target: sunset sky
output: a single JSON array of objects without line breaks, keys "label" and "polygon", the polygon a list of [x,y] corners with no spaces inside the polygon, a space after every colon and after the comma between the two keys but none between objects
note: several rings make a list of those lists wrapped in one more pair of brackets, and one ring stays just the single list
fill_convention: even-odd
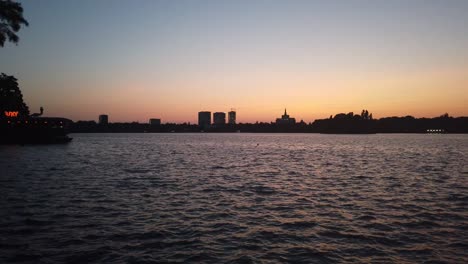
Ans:
[{"label": "sunset sky", "polygon": [[161,118],[163,122],[196,122],[198,111],[226,112],[235,107],[238,113],[238,122],[272,121],[287,108],[291,117],[308,122],[342,112],[369,110],[375,117],[411,115],[418,117],[435,117],[447,112],[453,116],[468,116],[468,1],[369,0],[365,1],[296,1],[292,0],[232,1],[213,0],[137,1],[82,0],[78,1],[30,1],[21,1],[30,26],[20,30],[20,41],[17,46],[10,43],[0,50],[0,71],[18,78],[24,97],[32,112],[38,112],[40,106],[44,106],[46,116],[62,116],[75,120],[96,120],[99,114],[108,114],[110,122],[127,121],[147,122],[150,117]]}]

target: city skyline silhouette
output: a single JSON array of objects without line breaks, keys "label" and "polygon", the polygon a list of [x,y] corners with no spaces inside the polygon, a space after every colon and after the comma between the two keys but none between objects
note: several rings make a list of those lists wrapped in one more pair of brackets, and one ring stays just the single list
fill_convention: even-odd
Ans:
[{"label": "city skyline silhouette", "polygon": [[169,122],[197,122],[197,112],[204,108],[225,112],[232,107],[243,113],[238,121],[249,122],[274,120],[284,107],[295,113],[295,118],[311,121],[337,113],[370,109],[379,117],[412,115],[416,117],[435,117],[447,112],[453,116],[466,116],[468,98],[466,73],[468,69],[468,37],[465,33],[467,1],[456,1],[448,3],[436,2],[377,1],[372,4],[358,1],[352,4],[335,1],[295,1],[291,3],[279,1],[204,1],[200,3],[153,1],[122,1],[118,4],[90,1],[71,2],[57,1],[21,1],[28,24],[17,33],[21,40],[16,44],[7,42],[1,50],[1,71],[17,78],[27,103],[33,110],[44,106],[50,116],[65,116],[73,120],[90,120],[100,113],[110,113],[116,121],[146,120],[155,116],[162,116]]},{"label": "city skyline silhouette", "polygon": [[0,263],[468,263],[467,241],[468,205],[468,33],[468,1],[404,0],[267,0],[181,0],[45,1],[0,0],[0,194]]}]

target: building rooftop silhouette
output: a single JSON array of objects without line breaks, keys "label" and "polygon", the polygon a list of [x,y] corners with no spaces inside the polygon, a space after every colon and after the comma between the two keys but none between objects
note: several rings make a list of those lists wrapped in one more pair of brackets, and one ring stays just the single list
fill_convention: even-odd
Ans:
[{"label": "building rooftop silhouette", "polygon": [[201,129],[208,129],[211,125],[211,112],[209,111],[202,111],[198,113],[198,124]]},{"label": "building rooftop silhouette", "polygon": [[281,117],[276,119],[276,124],[281,125],[287,125],[294,124],[296,123],[295,118],[290,117],[287,113],[287,111],[285,107],[284,113]]},{"label": "building rooftop silhouette", "polygon": [[99,119],[98,123],[102,125],[107,125],[108,123],[108,115],[104,114],[100,114],[102,115],[99,115]]},{"label": "building rooftop silhouette", "polygon": [[215,125],[225,125],[226,123],[226,114],[223,112],[217,112],[213,114],[213,121]]},{"label": "building rooftop silhouette", "polygon": [[149,120],[149,124],[154,126],[157,125],[161,125],[161,119],[157,118],[152,118]]},{"label": "building rooftop silhouette", "polygon": [[236,111],[234,109],[230,109],[232,110],[228,112],[228,123],[232,125],[235,125],[236,123]]}]

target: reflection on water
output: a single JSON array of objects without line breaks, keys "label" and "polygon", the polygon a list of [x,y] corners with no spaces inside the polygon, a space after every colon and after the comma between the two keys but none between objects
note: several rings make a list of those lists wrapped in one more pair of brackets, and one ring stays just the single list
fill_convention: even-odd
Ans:
[{"label": "reflection on water", "polygon": [[110,134],[106,135],[75,135],[72,144],[49,146],[0,146],[0,262],[104,262],[117,261],[134,262],[157,261],[206,262],[292,262],[296,263],[363,262],[413,262],[436,261],[460,263],[468,262],[468,157],[468,135],[358,135],[272,134]]}]

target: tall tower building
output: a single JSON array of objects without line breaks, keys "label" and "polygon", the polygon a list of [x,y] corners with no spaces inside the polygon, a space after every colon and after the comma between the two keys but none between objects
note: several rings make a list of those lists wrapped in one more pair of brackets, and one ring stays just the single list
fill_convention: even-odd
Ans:
[{"label": "tall tower building", "polygon": [[103,115],[99,115],[98,123],[101,125],[107,125],[108,123],[108,115],[102,114]]},{"label": "tall tower building", "polygon": [[236,124],[236,114],[235,110],[231,109],[230,113],[229,111],[228,114],[228,123],[231,124]]},{"label": "tall tower building", "polygon": [[209,128],[211,124],[211,112],[207,111],[202,111],[198,113],[198,124],[200,128],[205,129]]},{"label": "tall tower building", "polygon": [[217,112],[213,114],[213,118],[215,126],[216,125],[225,125],[226,123],[226,114],[223,112]]}]

